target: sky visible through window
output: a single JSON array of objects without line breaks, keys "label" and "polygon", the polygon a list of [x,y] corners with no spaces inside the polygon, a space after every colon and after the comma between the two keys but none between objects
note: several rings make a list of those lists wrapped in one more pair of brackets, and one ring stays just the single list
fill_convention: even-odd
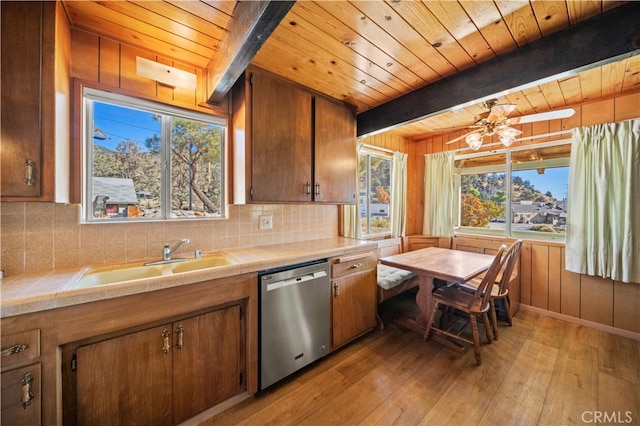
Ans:
[{"label": "sky visible through window", "polygon": [[161,123],[153,119],[153,114],[151,113],[98,102],[94,102],[94,127],[100,130],[109,137],[103,140],[94,138],[94,144],[101,146],[113,151],[120,142],[124,140],[130,139],[136,142],[142,151],[147,151],[145,144],[146,139],[150,138],[154,135],[160,135],[161,129]]},{"label": "sky visible through window", "polygon": [[546,168],[544,174],[540,174],[535,170],[513,171],[511,175],[521,177],[524,181],[528,180],[534,188],[544,194],[548,191],[551,192],[552,196],[559,201],[564,199],[567,195],[568,187],[567,189],[569,169],[568,167],[560,167],[556,168]]}]

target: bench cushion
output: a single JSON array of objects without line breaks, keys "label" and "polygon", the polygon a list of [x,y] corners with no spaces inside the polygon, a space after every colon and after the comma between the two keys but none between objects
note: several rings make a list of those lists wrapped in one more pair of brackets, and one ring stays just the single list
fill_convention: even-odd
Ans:
[{"label": "bench cushion", "polygon": [[381,264],[377,264],[377,282],[378,286],[385,290],[389,290],[406,281],[412,278],[418,276],[414,273],[409,271],[394,267]]}]

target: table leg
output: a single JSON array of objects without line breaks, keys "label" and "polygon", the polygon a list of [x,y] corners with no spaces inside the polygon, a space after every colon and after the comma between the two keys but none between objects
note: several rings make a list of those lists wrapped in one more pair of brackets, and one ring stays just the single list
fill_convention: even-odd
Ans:
[{"label": "table leg", "polygon": [[420,310],[420,314],[414,319],[404,318],[395,320],[395,322],[402,326],[412,330],[422,335],[426,332],[426,325],[429,318],[433,303],[432,299],[433,281],[433,277],[428,275],[420,274],[419,277],[419,289],[416,298],[416,302]]}]

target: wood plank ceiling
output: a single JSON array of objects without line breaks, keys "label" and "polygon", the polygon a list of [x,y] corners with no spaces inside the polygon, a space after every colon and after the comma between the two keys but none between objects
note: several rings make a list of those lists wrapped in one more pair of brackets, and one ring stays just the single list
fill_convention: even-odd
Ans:
[{"label": "wood plank ceiling", "polygon": [[[593,0],[528,1],[524,0],[428,1],[405,0],[347,1],[317,1],[304,0],[296,3],[254,57],[252,63],[288,79],[356,106],[359,113],[371,110],[392,100],[505,55],[523,50],[524,46],[576,26],[582,22],[606,13],[629,2]],[[141,48],[184,64],[205,69],[218,50],[234,18],[235,0],[194,1],[63,1],[72,26]],[[569,75],[565,75],[519,90],[506,90],[498,96],[499,101],[516,104],[513,116],[543,112],[628,93],[640,91],[640,57],[637,50],[624,58]],[[475,116],[485,109],[477,102],[441,111],[426,118],[394,128],[393,132],[415,141],[450,128],[470,125]]]}]

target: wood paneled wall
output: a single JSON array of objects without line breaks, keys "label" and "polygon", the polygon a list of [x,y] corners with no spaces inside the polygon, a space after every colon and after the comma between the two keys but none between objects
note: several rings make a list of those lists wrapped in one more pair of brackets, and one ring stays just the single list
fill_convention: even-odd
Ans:
[{"label": "wood paneled wall", "polygon": [[[521,251],[521,280],[520,303],[556,313],[640,334],[640,283],[624,283],[608,279],[573,273],[565,270],[565,245],[552,242],[525,241]],[[575,115],[566,119],[530,124],[521,127],[525,136],[539,135],[578,127],[637,118],[640,116],[640,92],[615,98],[584,104],[576,109]],[[408,209],[412,214],[408,216],[407,235],[422,234],[422,216],[425,202],[423,187],[425,154],[461,148],[465,145],[464,141],[448,145],[447,141],[457,136],[450,135],[431,138],[409,144]],[[551,138],[532,140],[528,144],[552,140]],[[565,135],[554,139],[565,139],[571,136]]]},{"label": "wood paneled wall", "polygon": [[[134,95],[138,97],[154,100],[194,110],[199,110],[206,113],[214,110],[218,113],[226,113],[229,109],[210,107],[203,102],[208,98],[206,78],[206,70],[191,67],[125,44],[119,43],[104,37],[78,29],[72,29],[71,56],[71,76],[86,82],[97,83],[106,87],[118,88],[121,93]],[[173,88],[136,74],[136,60],[137,56],[195,74],[197,78],[197,88],[193,90],[177,87]],[[226,105],[225,101],[220,105]]]}]

